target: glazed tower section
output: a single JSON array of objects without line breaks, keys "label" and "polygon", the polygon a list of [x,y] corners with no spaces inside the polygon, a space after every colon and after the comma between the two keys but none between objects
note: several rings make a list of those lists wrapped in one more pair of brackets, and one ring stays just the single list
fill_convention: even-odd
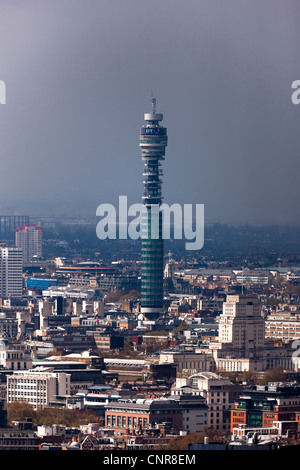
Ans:
[{"label": "glazed tower section", "polygon": [[150,318],[158,317],[163,310],[163,281],[164,259],[164,246],[162,230],[162,215],[159,209],[162,202],[162,194],[161,190],[162,182],[162,172],[161,163],[165,157],[165,149],[167,145],[167,129],[160,124],[163,119],[163,115],[156,112],[156,101],[153,97],[151,113],[144,114],[144,124],[141,129],[140,134],[140,145],[144,167],[143,177],[144,187],[144,192],[143,199],[144,209],[142,219],[142,232],[141,287],[141,312]]}]

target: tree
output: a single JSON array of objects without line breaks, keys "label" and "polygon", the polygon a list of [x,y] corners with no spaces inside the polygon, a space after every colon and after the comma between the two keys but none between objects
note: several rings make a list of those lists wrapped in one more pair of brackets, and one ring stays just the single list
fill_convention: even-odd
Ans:
[{"label": "tree", "polygon": [[7,415],[7,422],[10,423],[13,421],[21,421],[26,419],[27,418],[31,418],[33,419],[35,415],[34,407],[27,402],[25,401],[15,401],[6,405]]},{"label": "tree", "polygon": [[204,443],[204,437],[208,437],[210,442],[215,440],[221,435],[217,430],[209,428],[205,428],[202,432],[198,433],[192,433],[187,435],[183,437],[177,437],[169,441],[166,447],[167,450],[187,450],[189,444],[200,443]]},{"label": "tree", "polygon": [[144,347],[144,351],[149,354],[152,354],[163,349],[162,345],[163,343],[160,339],[152,338],[149,339],[144,341],[143,345]]},{"label": "tree", "polygon": [[186,330],[189,330],[190,328],[185,321],[182,321],[180,325],[173,330],[174,333],[179,332],[177,333],[182,332]]},{"label": "tree", "polygon": [[255,382],[257,378],[257,373],[255,371],[249,370],[247,371],[243,371],[241,375],[239,376],[239,380],[244,382],[248,382],[253,381],[255,384]]},{"label": "tree", "polygon": [[122,295],[120,300],[125,300],[129,299],[131,300],[135,300],[140,298],[141,294],[139,291],[135,290],[132,290],[127,293],[123,295]]},{"label": "tree", "polygon": [[117,290],[119,291],[112,291],[107,294],[105,300],[106,303],[110,303],[119,302],[121,297],[122,297],[123,293],[124,292]]},{"label": "tree", "polygon": [[28,402],[16,401],[6,405],[7,413],[7,421],[9,425],[14,421],[21,421],[31,417],[33,424],[50,426],[54,424],[60,424],[69,427],[78,427],[83,424],[87,424],[91,422],[97,422],[102,423],[102,419],[96,416],[95,412],[91,410],[71,410],[64,408],[55,408],[47,407],[40,409],[34,409]]},{"label": "tree", "polygon": [[275,368],[267,370],[264,375],[265,376],[261,379],[260,379],[259,383],[263,385],[266,385],[271,382],[286,382],[287,378],[287,374],[283,371],[283,368],[279,366]]},{"label": "tree", "polygon": [[231,382],[236,382],[237,380],[237,374],[233,372],[229,371],[226,371],[225,369],[218,369],[217,368],[216,373],[224,378],[228,378]]}]

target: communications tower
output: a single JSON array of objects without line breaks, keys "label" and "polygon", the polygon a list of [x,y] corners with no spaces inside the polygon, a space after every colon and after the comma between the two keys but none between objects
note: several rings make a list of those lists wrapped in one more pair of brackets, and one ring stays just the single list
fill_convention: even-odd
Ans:
[{"label": "communications tower", "polygon": [[[148,319],[156,319],[163,311],[163,283],[164,261],[164,247],[162,227],[162,214],[159,210],[162,200],[162,194],[161,189],[163,171],[162,173],[161,163],[165,158],[165,151],[167,144],[167,129],[160,124],[164,115],[156,112],[156,99],[152,97],[152,109],[150,113],[144,114],[144,125],[141,127],[139,140],[144,168],[143,176],[144,188],[143,202],[144,208],[142,222],[141,295],[141,311]],[[156,214],[157,218],[154,221],[152,214]]]}]

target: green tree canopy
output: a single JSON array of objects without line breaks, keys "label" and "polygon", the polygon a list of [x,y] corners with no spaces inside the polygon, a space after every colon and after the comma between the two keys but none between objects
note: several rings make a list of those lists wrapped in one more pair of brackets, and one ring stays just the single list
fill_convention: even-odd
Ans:
[{"label": "green tree canopy", "polygon": [[43,425],[50,426],[54,424],[60,424],[69,427],[78,427],[84,424],[88,424],[92,422],[97,422],[102,423],[102,419],[96,416],[94,412],[90,410],[72,410],[64,408],[57,408],[47,407],[40,409],[34,409],[29,403],[22,401],[15,401],[6,405],[7,415],[7,421],[10,426],[13,421],[22,421],[28,418],[32,418],[33,424],[36,425]]}]

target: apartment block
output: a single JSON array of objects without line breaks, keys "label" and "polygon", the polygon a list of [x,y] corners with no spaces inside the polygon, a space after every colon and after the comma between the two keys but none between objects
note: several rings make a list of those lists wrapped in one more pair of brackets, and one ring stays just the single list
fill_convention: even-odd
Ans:
[{"label": "apartment block", "polygon": [[37,224],[26,224],[22,227],[16,228],[15,238],[15,247],[22,249],[23,253],[23,261],[27,262],[31,261],[34,256],[41,257],[42,255],[42,228],[35,225]]}]

